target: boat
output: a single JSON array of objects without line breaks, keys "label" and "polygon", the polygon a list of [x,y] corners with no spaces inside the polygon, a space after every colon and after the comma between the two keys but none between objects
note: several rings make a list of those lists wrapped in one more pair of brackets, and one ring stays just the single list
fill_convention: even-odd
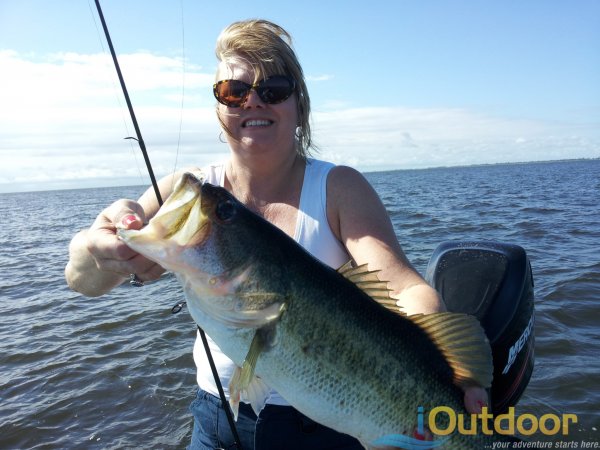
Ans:
[{"label": "boat", "polygon": [[433,252],[426,270],[425,278],[442,296],[449,311],[470,314],[478,318],[491,345],[494,366],[493,381],[488,393],[490,397],[490,410],[494,415],[505,413],[509,407],[516,405],[530,380],[534,365],[534,284],[531,265],[524,249],[518,245],[487,241],[448,241],[440,244]]}]

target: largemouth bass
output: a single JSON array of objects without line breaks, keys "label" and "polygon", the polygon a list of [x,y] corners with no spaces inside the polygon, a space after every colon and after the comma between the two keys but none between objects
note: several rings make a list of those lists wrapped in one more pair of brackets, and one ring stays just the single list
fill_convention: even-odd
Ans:
[{"label": "largemouth bass", "polygon": [[[318,261],[281,230],[249,210],[224,189],[205,183],[190,174],[185,174],[167,201],[143,230],[120,230],[119,235],[130,247],[175,273],[183,287],[191,315],[197,323],[238,367],[230,384],[231,401],[234,411],[239,400],[248,400],[258,411],[265,402],[269,387],[275,389],[294,407],[321,424],[355,437],[368,449],[390,445],[405,448],[481,449],[499,438],[482,433],[476,416],[465,413],[462,388],[472,385],[490,387],[492,375],[491,351],[484,333],[475,317],[452,313],[406,316],[400,313],[384,282],[365,267],[348,264],[337,271]],[[435,418],[436,430],[442,430],[435,440],[416,447],[411,437],[425,414],[440,406],[448,407]],[[452,428],[452,413],[456,412],[463,429],[478,431],[471,435]]]}]

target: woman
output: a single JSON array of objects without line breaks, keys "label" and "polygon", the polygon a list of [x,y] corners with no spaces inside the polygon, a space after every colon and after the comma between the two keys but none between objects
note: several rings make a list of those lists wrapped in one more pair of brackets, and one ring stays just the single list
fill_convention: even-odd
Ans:
[{"label": "woman", "polygon": [[[395,236],[391,222],[380,199],[361,174],[352,169],[308,158],[307,152],[312,146],[309,122],[310,102],[301,67],[291,47],[291,36],[280,27],[263,19],[232,23],[218,38],[216,51],[219,61],[214,92],[217,101],[217,115],[230,148],[230,159],[224,164],[203,168],[207,182],[223,186],[248,207],[284,231],[322,261],[336,268],[352,258],[359,264],[368,263],[370,270],[380,270],[380,278],[388,281],[393,294],[407,313],[429,313],[443,310],[444,306],[438,294],[420,277],[407,260]],[[158,204],[150,188],[138,201],[119,200],[102,211],[90,228],[77,234],[70,244],[70,259],[65,272],[70,288],[89,296],[102,295],[135,274],[143,281],[157,280],[164,269],[131,250],[116,237],[116,228],[139,228],[158,211]],[[248,405],[241,405],[237,426],[244,448],[334,448],[363,449],[356,440],[314,423],[291,407],[277,392],[272,392],[266,407],[257,418]],[[202,346],[196,342],[194,356],[198,371],[199,393],[191,408],[195,418],[191,449],[228,448],[233,443]],[[223,386],[227,386],[234,365],[212,342],[212,349]],[[465,398],[467,410],[478,413],[487,398],[483,389],[470,389]],[[162,197],[167,198],[179,173],[159,181]]]}]

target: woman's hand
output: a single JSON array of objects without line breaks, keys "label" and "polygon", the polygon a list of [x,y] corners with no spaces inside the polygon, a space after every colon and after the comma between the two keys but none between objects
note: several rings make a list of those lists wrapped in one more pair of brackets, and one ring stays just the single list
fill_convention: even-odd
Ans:
[{"label": "woman's hand", "polygon": [[164,271],[162,267],[132,250],[117,237],[117,229],[139,229],[143,227],[145,219],[144,210],[140,204],[132,200],[118,200],[112,204],[100,213],[90,228],[79,233],[72,240],[70,246],[70,259],[65,270],[65,276],[70,287],[74,290],[88,296],[97,296],[102,295],[129,278],[129,274],[136,274],[138,278],[143,281],[157,280]]},{"label": "woman's hand", "polygon": [[144,211],[138,203],[130,200],[119,200],[108,207],[101,213],[87,233],[87,249],[95,261],[98,270],[115,273],[127,278],[131,274],[135,274],[143,281],[157,280],[164,271],[162,267],[144,257],[131,249],[116,236],[117,229],[141,229],[144,225]]}]

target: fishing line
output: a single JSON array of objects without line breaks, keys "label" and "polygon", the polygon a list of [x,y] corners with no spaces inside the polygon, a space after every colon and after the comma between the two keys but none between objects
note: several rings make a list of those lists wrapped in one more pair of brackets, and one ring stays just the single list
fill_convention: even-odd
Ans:
[{"label": "fishing line", "polygon": [[160,206],[162,206],[163,202],[152,167],[147,152],[131,102],[124,80],[110,36],[99,2],[99,0],[95,0],[98,12],[102,25],[109,47],[114,64],[119,80],[136,133],[138,143],[143,155],[156,197]]},{"label": "fishing line", "polygon": [[[136,133],[138,143],[143,154],[147,169],[151,179],[154,190],[159,206],[162,206],[163,202],[154,174],[138,124],[118,62],[117,58],[102,11],[99,0],[95,0],[95,2],[114,64],[130,114]],[[201,338],[214,379],[225,412],[235,441],[235,446],[240,450],[242,450],[241,442],[233,419],[233,415],[225,396],[224,392],[209,345],[205,332],[198,326],[197,328]]]},{"label": "fishing line", "polygon": [[[111,78],[111,83],[116,100],[118,104],[121,117],[126,134],[127,137],[123,139],[131,139],[135,140],[135,138],[129,137],[131,133],[130,133],[128,125],[123,112],[123,105],[121,99],[117,93],[117,89],[113,78]],[[92,8],[90,1],[88,0],[88,5],[96,30],[99,44],[100,44],[102,51],[106,56],[107,52],[103,42],[95,15]],[[140,181],[143,183],[145,178],[141,170],[137,154],[136,154],[133,143],[129,141],[130,150],[134,158],[138,172]]]},{"label": "fishing line", "polygon": [[[183,0],[180,1],[181,17],[181,28],[182,32],[181,36],[182,42],[182,69],[181,92],[180,117],[178,138],[176,150],[175,161],[173,169],[173,175],[176,173],[181,140],[182,129],[184,109],[185,89],[186,62],[185,45],[185,36],[184,15]],[[175,177],[172,177],[172,181],[171,190],[173,190],[174,183],[175,181]]]}]

